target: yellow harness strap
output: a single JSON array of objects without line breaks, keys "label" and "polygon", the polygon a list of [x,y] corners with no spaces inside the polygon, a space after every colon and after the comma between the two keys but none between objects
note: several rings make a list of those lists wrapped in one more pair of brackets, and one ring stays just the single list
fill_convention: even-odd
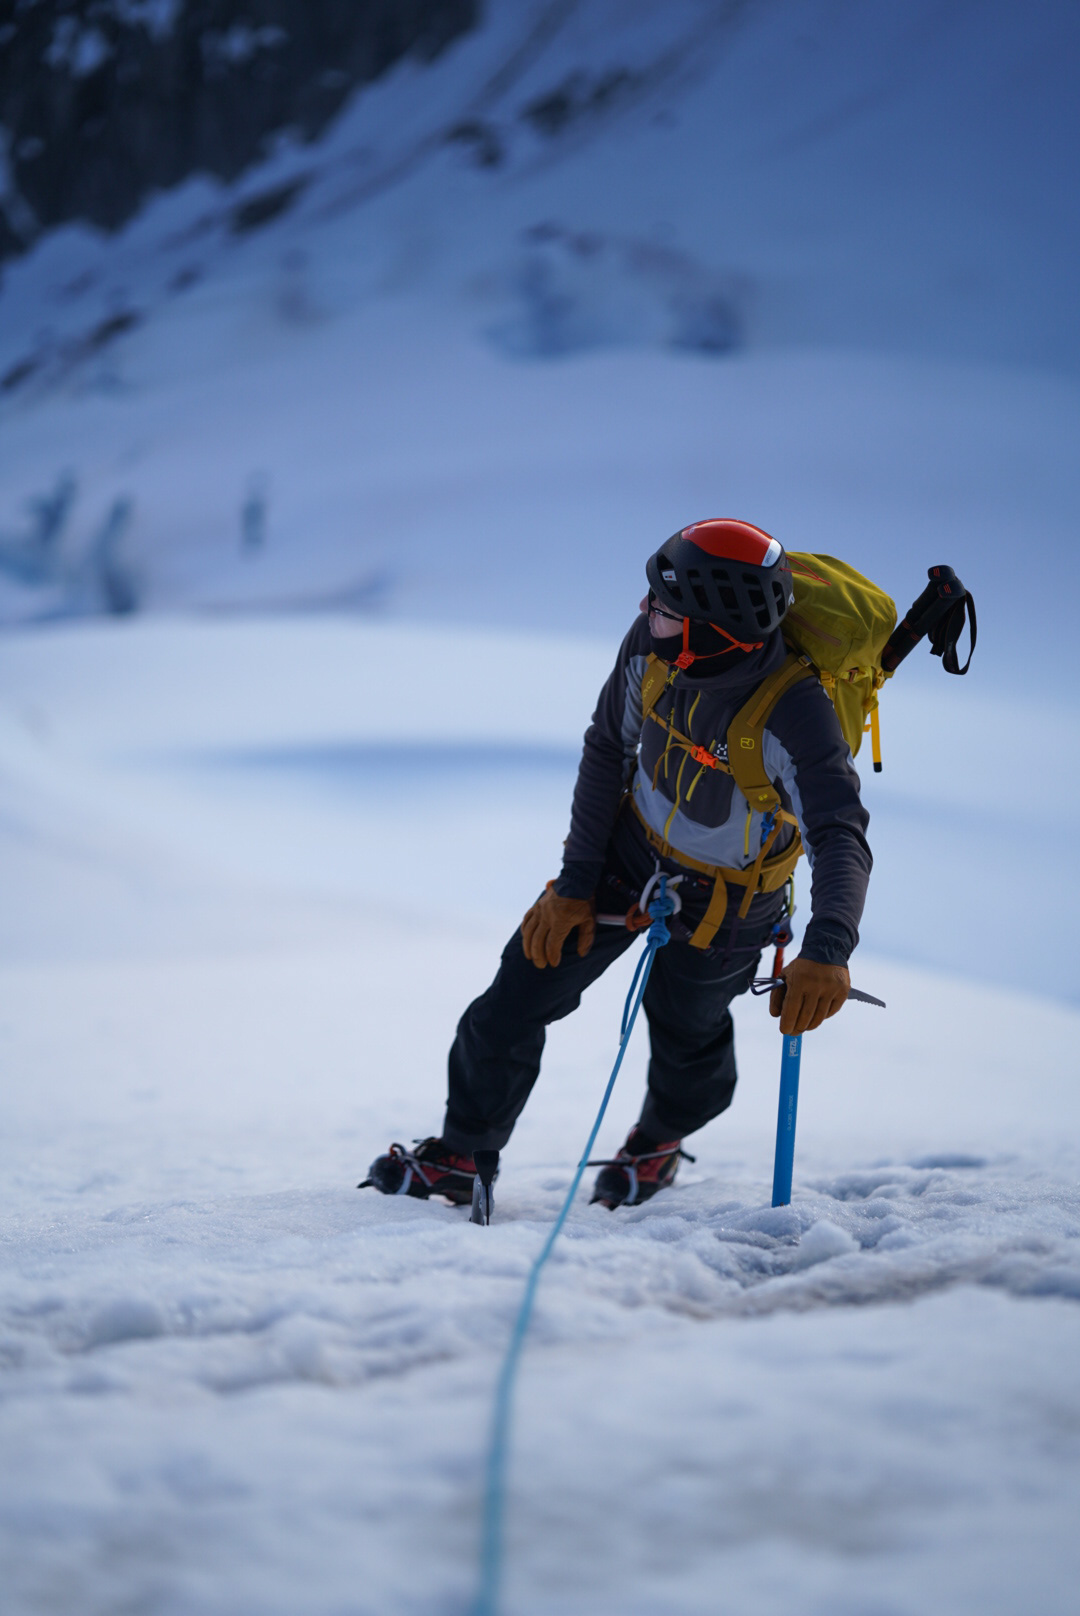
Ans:
[{"label": "yellow harness strap", "polygon": [[654,653],[648,656],[645,672],[642,677],[641,689],[643,717],[649,717],[665,686],[673,678],[675,670],[672,666],[662,661]]},{"label": "yellow harness strap", "polygon": [[790,653],[780,668],[768,677],[734,718],[728,730],[727,739],[730,771],[752,810],[766,814],[780,809],[780,797],[766,774],[763,757],[763,736],[768,717],[783,694],[801,679],[817,676],[808,658]]},{"label": "yellow harness strap", "polygon": [[[745,918],[755,892],[772,892],[785,884],[793,872],[803,849],[795,817],[782,809],[777,812],[775,823],[752,866],[742,869],[716,866],[693,858],[670,844],[648,824],[636,802],[631,798],[633,809],[653,849],[662,857],[712,879],[714,884],[706,912],[690,939],[690,945],[700,949],[709,947],[726,915],[729,884],[746,887],[738,912],[740,919]],[[796,835],[791,845],[782,853],[769,859],[771,849],[783,823],[788,823],[795,827]]]}]

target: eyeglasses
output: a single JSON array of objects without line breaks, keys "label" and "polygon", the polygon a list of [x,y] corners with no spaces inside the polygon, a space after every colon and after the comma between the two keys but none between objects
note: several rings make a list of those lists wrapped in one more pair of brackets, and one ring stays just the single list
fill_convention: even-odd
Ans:
[{"label": "eyeglasses", "polygon": [[648,598],[648,612],[650,616],[658,616],[676,624],[681,624],[683,620],[682,615],[674,615],[663,608],[652,594]]}]

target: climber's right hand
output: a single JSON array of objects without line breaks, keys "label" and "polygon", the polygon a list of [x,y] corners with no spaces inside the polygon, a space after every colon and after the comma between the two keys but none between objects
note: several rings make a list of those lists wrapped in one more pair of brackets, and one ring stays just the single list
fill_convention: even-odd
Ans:
[{"label": "climber's right hand", "polygon": [[595,905],[592,899],[574,899],[561,897],[554,892],[554,881],[549,881],[542,896],[527,912],[522,921],[521,930],[524,951],[528,959],[538,968],[558,965],[566,939],[574,928],[578,929],[577,952],[582,958],[589,952],[595,936]]}]

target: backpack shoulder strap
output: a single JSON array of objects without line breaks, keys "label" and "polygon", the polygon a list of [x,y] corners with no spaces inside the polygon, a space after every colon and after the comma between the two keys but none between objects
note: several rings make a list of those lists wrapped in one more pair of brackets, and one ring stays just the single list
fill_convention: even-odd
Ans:
[{"label": "backpack shoulder strap", "polygon": [[643,719],[649,716],[668,680],[671,670],[670,665],[651,653],[648,657],[641,684],[641,694]]},{"label": "backpack shoulder strap", "polygon": [[728,729],[728,761],[736,783],[754,812],[773,813],[780,807],[780,797],[766,774],[763,757],[763,735],[770,714],[785,692],[802,679],[816,676],[814,668],[806,657],[791,652],[781,666],[762,683],[735,717]]}]

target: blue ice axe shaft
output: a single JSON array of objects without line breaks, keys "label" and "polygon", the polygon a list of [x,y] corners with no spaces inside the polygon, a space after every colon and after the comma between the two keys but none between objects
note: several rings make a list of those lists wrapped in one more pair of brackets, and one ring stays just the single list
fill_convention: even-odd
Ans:
[{"label": "blue ice axe shaft", "polygon": [[781,1071],[772,1199],[772,1207],[790,1205],[796,1128],[802,1035],[792,1036],[784,1035]]}]

